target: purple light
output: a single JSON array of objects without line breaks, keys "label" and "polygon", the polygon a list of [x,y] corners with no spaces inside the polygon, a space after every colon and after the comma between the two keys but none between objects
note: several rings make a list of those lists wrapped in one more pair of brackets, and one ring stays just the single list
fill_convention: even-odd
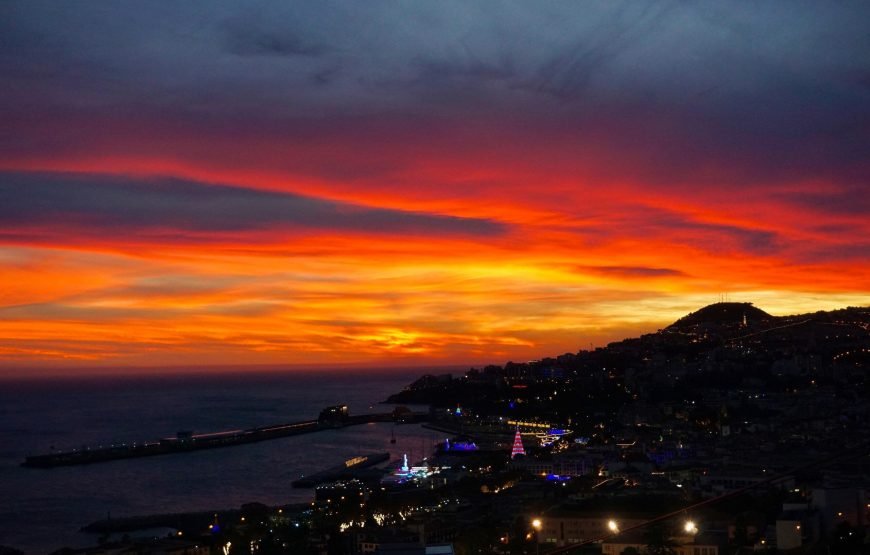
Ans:
[{"label": "purple light", "polygon": [[449,446],[449,450],[458,451],[462,451],[466,452],[471,451],[476,451],[480,448],[473,442],[455,442]]}]

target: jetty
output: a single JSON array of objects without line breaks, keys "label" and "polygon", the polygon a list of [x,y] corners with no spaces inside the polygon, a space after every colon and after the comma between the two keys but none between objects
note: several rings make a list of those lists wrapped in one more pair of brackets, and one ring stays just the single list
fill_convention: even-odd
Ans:
[{"label": "jetty", "polygon": [[272,425],[247,429],[198,434],[188,431],[180,431],[174,436],[151,441],[128,443],[95,448],[85,447],[75,450],[28,456],[21,465],[26,467],[41,468],[90,464],[133,458],[182,453],[207,449],[227,447],[322,431],[331,430],[375,422],[418,423],[428,420],[428,414],[411,412],[401,406],[391,412],[350,416],[345,404],[324,408],[318,419]]}]

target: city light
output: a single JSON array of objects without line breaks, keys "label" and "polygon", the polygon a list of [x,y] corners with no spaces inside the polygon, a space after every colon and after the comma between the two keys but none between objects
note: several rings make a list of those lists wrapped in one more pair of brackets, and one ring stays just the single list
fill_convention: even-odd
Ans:
[{"label": "city light", "polygon": [[695,522],[691,520],[687,520],[684,526],[684,531],[687,533],[692,534],[696,534],[698,531],[698,529]]},{"label": "city light", "polygon": [[[542,527],[542,520],[539,518],[534,518],[531,523],[531,524],[535,531],[534,535],[535,537],[535,546],[536,554],[540,554],[540,540],[539,533]],[[531,539],[532,534],[530,533],[527,537]]]},{"label": "city light", "polygon": [[619,528],[617,522],[614,520],[609,520],[607,524],[609,530],[614,533],[618,533],[619,532]]}]

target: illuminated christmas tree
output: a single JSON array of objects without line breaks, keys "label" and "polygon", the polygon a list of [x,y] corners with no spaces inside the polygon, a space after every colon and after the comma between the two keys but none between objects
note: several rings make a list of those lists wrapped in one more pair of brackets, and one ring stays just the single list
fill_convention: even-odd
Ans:
[{"label": "illuminated christmas tree", "polygon": [[518,455],[526,455],[523,445],[520,432],[518,428],[517,428],[514,440],[511,454],[511,458],[514,458]]}]

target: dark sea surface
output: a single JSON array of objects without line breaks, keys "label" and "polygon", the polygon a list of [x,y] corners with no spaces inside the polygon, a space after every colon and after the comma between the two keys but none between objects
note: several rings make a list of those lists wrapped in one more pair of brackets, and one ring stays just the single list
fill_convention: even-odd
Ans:
[{"label": "dark sea surface", "polygon": [[[324,406],[347,403],[352,414],[390,411],[392,406],[377,404],[424,373],[418,369],[383,371],[329,371],[284,373],[111,378],[107,377],[0,382],[0,543],[31,553],[47,553],[64,546],[96,545],[97,537],[79,532],[81,526],[100,519],[148,514],[234,508],[251,501],[272,505],[312,500],[313,490],[293,489],[290,484],[295,478],[342,463],[346,458],[362,453],[388,450],[394,459],[406,452],[413,461],[425,456],[440,436],[417,425],[369,424],[226,448],[52,469],[32,469],[19,466],[26,455],[115,443],[150,440],[174,435],[178,430],[194,430],[198,433],[237,429],[315,418]],[[394,428],[398,443],[388,443]]]}]

